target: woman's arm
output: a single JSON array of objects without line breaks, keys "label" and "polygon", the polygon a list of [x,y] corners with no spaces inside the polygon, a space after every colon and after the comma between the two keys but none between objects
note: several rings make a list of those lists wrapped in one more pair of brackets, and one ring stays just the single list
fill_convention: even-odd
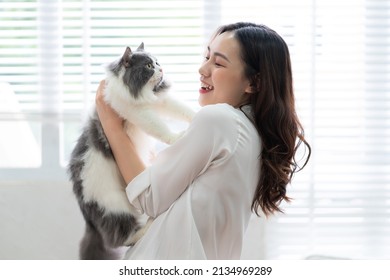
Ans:
[{"label": "woman's arm", "polygon": [[[200,176],[210,168],[218,167],[228,160],[238,145],[237,142],[239,138],[239,127],[237,124],[237,116],[228,105],[218,104],[220,105],[205,106],[198,112],[183,135],[176,142],[160,151],[154,160],[152,165],[148,166],[140,175],[130,182],[126,190],[128,199],[133,206],[138,209],[145,212],[148,216],[155,217],[168,209],[183,193],[192,184],[196,184],[207,185],[211,183],[207,176],[200,178]],[[219,176],[215,172],[211,172],[209,176]],[[223,181],[219,184],[223,184],[224,178],[219,178]],[[210,185],[211,188],[219,186]]]},{"label": "woman's arm", "polygon": [[104,80],[100,82],[97,92],[96,99],[96,109],[100,120],[107,138],[109,142],[115,159],[121,173],[127,185],[130,182],[146,168],[136,151],[133,144],[125,131],[123,127],[124,120],[105,102],[103,93],[105,88],[105,82]]}]

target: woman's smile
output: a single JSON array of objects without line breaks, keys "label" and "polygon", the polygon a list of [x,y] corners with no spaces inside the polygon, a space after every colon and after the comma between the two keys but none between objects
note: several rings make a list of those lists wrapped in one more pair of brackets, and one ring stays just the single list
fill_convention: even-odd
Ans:
[{"label": "woman's smile", "polygon": [[214,91],[214,87],[202,81],[201,82],[201,86],[199,90],[199,93],[202,94],[206,94],[212,91],[213,89]]}]

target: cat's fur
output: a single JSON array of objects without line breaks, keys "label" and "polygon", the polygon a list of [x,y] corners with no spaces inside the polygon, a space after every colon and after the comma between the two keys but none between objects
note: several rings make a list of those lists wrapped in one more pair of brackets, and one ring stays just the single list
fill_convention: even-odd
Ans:
[{"label": "cat's fur", "polygon": [[[129,202],[125,192],[125,183],[119,171],[95,109],[94,110],[72,152],[68,169],[73,185],[73,189],[86,223],[86,230],[80,244],[80,259],[118,259],[122,257],[124,246],[130,246],[139,239],[144,230],[143,225],[139,220],[139,214]],[[145,51],[142,43],[134,53],[128,46],[120,59],[108,65],[104,98],[125,120],[125,129],[141,156],[146,162],[150,152],[148,141],[152,136],[168,144],[174,143],[181,135],[171,132],[168,127],[160,117],[161,112],[183,120],[190,121],[194,114],[190,108],[170,97],[167,93],[169,85],[163,78],[162,69],[155,58]]]}]

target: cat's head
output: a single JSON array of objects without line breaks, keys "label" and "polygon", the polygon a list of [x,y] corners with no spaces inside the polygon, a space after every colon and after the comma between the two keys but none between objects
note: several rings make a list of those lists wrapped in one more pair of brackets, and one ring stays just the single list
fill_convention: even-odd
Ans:
[{"label": "cat's head", "polygon": [[145,92],[151,92],[156,93],[168,87],[164,80],[163,72],[162,68],[154,56],[144,50],[144,45],[142,42],[139,47],[133,52],[130,47],[126,47],[125,51],[121,58],[117,61],[112,63],[108,66],[108,70],[122,82],[124,86],[128,87],[130,93],[134,99],[140,99]]}]

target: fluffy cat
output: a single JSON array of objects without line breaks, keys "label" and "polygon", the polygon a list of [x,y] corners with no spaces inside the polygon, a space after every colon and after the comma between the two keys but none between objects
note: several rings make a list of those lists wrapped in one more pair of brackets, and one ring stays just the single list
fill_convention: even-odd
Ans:
[{"label": "fluffy cat", "polygon": [[[73,189],[86,223],[85,233],[80,243],[80,259],[118,259],[122,258],[125,247],[134,244],[142,235],[145,230],[144,223],[140,219],[140,215],[128,201],[125,191],[125,183],[119,171],[95,109],[94,110],[72,152],[68,170],[73,185]],[[143,42],[133,53],[128,46],[120,59],[108,65],[104,98],[125,120],[125,130],[146,163],[150,154],[150,136],[170,145],[179,138],[181,133],[173,133],[159,116],[164,113],[172,117],[190,122],[195,113],[184,104],[170,97],[167,93],[169,85],[164,79],[162,69],[155,57],[144,51]]]}]

